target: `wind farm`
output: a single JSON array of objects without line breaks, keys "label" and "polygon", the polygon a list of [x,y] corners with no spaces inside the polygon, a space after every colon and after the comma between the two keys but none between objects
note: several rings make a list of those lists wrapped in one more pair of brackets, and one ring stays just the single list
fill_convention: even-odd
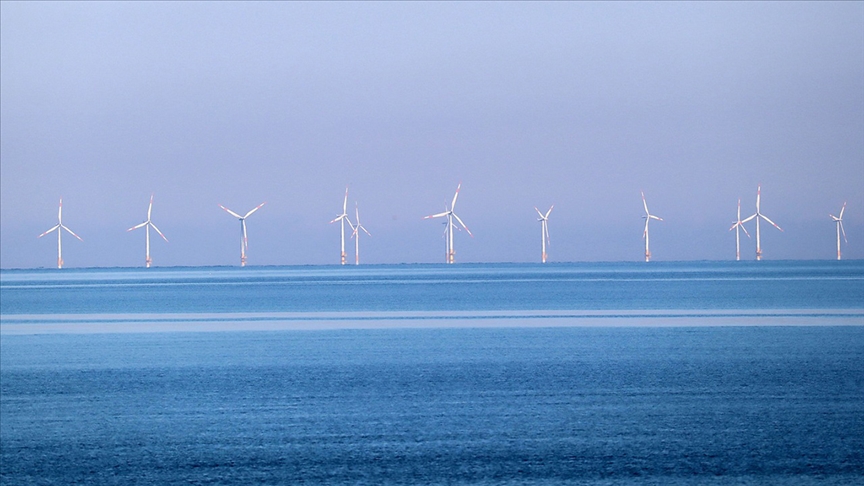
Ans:
[{"label": "wind farm", "polygon": [[[475,236],[455,211],[461,189],[460,181],[449,204],[444,203],[444,211],[423,217],[422,219],[440,219],[444,227],[443,236],[445,251],[444,264],[456,263],[455,234],[463,230],[473,238]],[[758,184],[754,214],[742,219],[741,214],[741,199],[737,199],[736,218],[727,231],[735,230],[735,261],[741,261],[741,243],[740,232],[751,238],[750,232],[745,225],[755,219],[755,256],[757,261],[762,261],[761,230],[761,220],[766,221],[780,231],[784,230],[761,211],[761,184]],[[340,264],[345,266],[347,258],[345,250],[345,224],[351,229],[350,238],[354,240],[355,252],[355,266],[360,264],[360,232],[364,233],[368,236],[373,236],[359,220],[359,204],[355,202],[355,221],[351,221],[347,212],[348,186],[343,197],[342,211],[330,223],[340,222]],[[126,230],[128,232],[141,228],[145,228],[145,268],[150,268],[152,264],[150,233],[151,227],[167,243],[169,238],[154,224],[152,217],[154,195],[151,194],[146,219],[142,222]],[[247,266],[248,240],[246,219],[267,204],[263,202],[242,215],[220,204],[219,207],[240,222],[240,267]],[[555,206],[553,203],[545,212],[534,206],[541,233],[540,264],[548,263],[548,250],[550,245],[549,218]],[[664,221],[664,219],[650,211],[644,191],[640,191],[644,213],[642,217],[645,221],[643,229],[644,249],[644,262],[650,262],[653,257],[650,246],[650,220]],[[836,247],[836,259],[841,260],[843,256],[841,244],[848,241],[843,219],[847,205],[844,201],[838,215],[828,213],[835,225]],[[58,208],[58,224],[38,236],[40,238],[54,231],[58,231],[58,245],[57,268],[63,268],[64,264],[62,253],[62,231],[66,231],[83,242],[81,238],[62,223],[62,198]],[[561,261],[577,261],[565,259]]]},{"label": "wind farm", "polygon": [[152,223],[151,216],[153,204],[153,197],[152,193],[150,200],[147,213],[147,219],[143,222],[128,229],[127,232],[143,227],[145,228],[145,267],[150,268],[152,263],[152,259],[150,255],[150,235],[149,231],[151,227],[167,242],[169,241],[162,232]]},{"label": "wind farm", "polygon": [[242,216],[235,212],[220,204],[219,206],[229,214],[240,220],[240,237],[241,267],[245,267],[247,262],[247,257],[246,252],[248,249],[248,240],[246,224],[246,219],[266,204],[266,202],[263,202]]},{"label": "wind farm", "polygon": [[62,256],[62,230],[65,230],[79,240],[83,242],[83,239],[76,234],[62,223],[62,197],[59,202],[58,213],[58,224],[54,226],[38,236],[37,238],[40,238],[56,230],[58,234],[58,249],[57,268],[61,269],[64,263]]}]

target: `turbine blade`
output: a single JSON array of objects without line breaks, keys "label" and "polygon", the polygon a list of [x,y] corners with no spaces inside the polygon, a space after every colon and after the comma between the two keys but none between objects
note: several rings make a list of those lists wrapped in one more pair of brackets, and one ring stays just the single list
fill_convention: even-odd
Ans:
[{"label": "turbine blade", "polygon": [[534,208],[535,210],[538,214],[540,218],[539,220],[542,221],[544,218],[543,214],[539,211],[539,209],[535,206]]},{"label": "turbine blade", "polygon": [[745,223],[748,222],[757,216],[757,214],[754,214],[741,221],[741,223]]},{"label": "turbine blade", "polygon": [[147,216],[148,222],[151,218],[152,206],[153,202],[154,194],[151,194],[150,202],[149,203]]},{"label": "turbine blade", "polygon": [[167,243],[168,241],[168,240],[164,235],[156,226],[156,225],[151,222],[150,221],[150,225]]},{"label": "turbine blade", "polygon": [[58,224],[38,236],[37,238],[40,238],[60,228],[60,226],[62,225]]},{"label": "turbine blade", "polygon": [[647,207],[647,203],[643,192],[640,191],[642,198],[643,202],[643,206],[647,215],[650,215],[650,213]]},{"label": "turbine blade", "polygon": [[60,225],[61,228],[64,229],[72,235],[74,236],[81,241],[83,241],[83,239],[81,238],[70,229],[64,225]]},{"label": "turbine blade", "polygon": [[748,237],[749,239],[750,237],[750,235],[746,229],[743,225],[742,223],[740,226],[741,228],[745,233]]},{"label": "turbine blade", "polygon": [[371,235],[366,229],[366,228],[361,225],[358,225],[358,228],[362,229],[367,235],[371,237]]},{"label": "turbine blade", "polygon": [[776,228],[781,231],[784,231],[779,226],[772,221],[766,216],[761,214],[758,215],[761,217],[771,224]]},{"label": "turbine blade", "polygon": [[458,185],[451,204],[450,209],[451,211],[455,209],[455,206],[457,198],[458,197],[461,186],[461,181]]},{"label": "turbine blade", "polygon": [[845,230],[843,226],[842,221],[838,221],[838,223],[839,225],[844,238],[844,242],[845,240],[847,244],[848,243],[848,239],[847,241],[846,236]]},{"label": "turbine blade", "polygon": [[266,204],[266,202],[262,202],[262,203],[251,210],[243,217],[244,219],[247,218],[256,211]]},{"label": "turbine blade", "polygon": [[843,214],[845,210],[846,204],[846,202],[845,201],[841,209],[840,214],[838,218],[838,219],[842,220]]},{"label": "turbine blade", "polygon": [[466,231],[467,233],[473,237],[473,235],[461,219],[454,213],[453,212],[453,217],[459,222]]},{"label": "turbine blade", "polygon": [[546,214],[545,213],[544,219],[548,219],[549,215],[554,207],[554,203],[549,209]]},{"label": "turbine blade", "polygon": [[58,223],[61,224],[62,224],[62,197],[59,201],[58,212]]},{"label": "turbine blade", "polygon": [[239,219],[243,219],[242,218],[240,215],[225,207],[220,204],[219,207],[221,208],[233,216]]},{"label": "turbine blade", "polygon": [[127,229],[127,232],[136,229],[140,228],[148,224],[148,221],[146,221]]},{"label": "turbine blade", "polygon": [[343,207],[343,214],[346,214],[347,212],[347,202],[348,192],[348,188],[346,185],[345,198],[344,196]]},{"label": "turbine blade", "polygon": [[659,221],[663,221],[664,220],[660,217],[654,215],[650,215],[649,213],[649,218],[659,220]]},{"label": "turbine blade", "polygon": [[432,215],[426,216],[422,219],[425,219],[436,218],[445,216],[449,214],[449,210],[448,212],[444,212]]}]

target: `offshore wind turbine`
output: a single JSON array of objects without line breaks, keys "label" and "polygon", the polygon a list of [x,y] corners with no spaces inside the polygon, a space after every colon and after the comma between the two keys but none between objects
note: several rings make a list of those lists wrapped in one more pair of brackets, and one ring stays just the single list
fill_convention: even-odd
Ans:
[{"label": "offshore wind turbine", "polygon": [[371,234],[362,225],[359,220],[359,210],[355,201],[355,210],[356,224],[353,228],[352,236],[351,237],[355,239],[355,265],[359,265],[359,230],[362,229],[367,235],[371,237]]},{"label": "offshore wind turbine", "polygon": [[462,226],[471,237],[473,237],[473,235],[464,223],[454,212],[456,203],[461,185],[460,181],[455,193],[451,204],[448,209],[445,204],[445,212],[435,214],[424,217],[424,219],[443,217],[447,217],[447,248],[446,263],[450,264],[454,263],[455,251],[453,241],[453,228],[459,229],[453,222],[454,218]]},{"label": "offshore wind turbine", "polygon": [[757,261],[760,261],[762,255],[760,233],[760,218],[766,221],[782,232],[783,230],[766,216],[760,213],[761,187],[761,183],[757,187],[756,213],[743,221],[746,222],[755,217],[756,223],[756,242],[757,246],[756,253],[756,257]]},{"label": "offshore wind turbine", "polygon": [[246,255],[246,251],[248,248],[248,242],[246,224],[246,219],[252,214],[262,207],[267,202],[262,202],[262,203],[246,213],[243,217],[237,213],[219,204],[220,207],[231,215],[239,219],[240,223],[241,239],[240,238],[241,258],[241,267],[245,267],[247,259]]},{"label": "offshore wind turbine", "polygon": [[741,216],[740,197],[738,200],[737,219],[735,223],[731,226],[729,231],[736,229],[736,261],[740,261],[740,231],[738,230],[743,230],[749,239],[750,236],[743,224],[753,218],[753,216],[749,217],[742,221]]},{"label": "offshore wind turbine", "polygon": [[145,227],[145,267],[148,268],[151,266],[152,260],[150,256],[150,235],[149,230],[151,226],[167,243],[168,241],[162,232],[151,222],[151,216],[153,201],[153,194],[151,194],[147,215],[147,219],[141,223],[128,229],[127,232],[143,227]]},{"label": "offshore wind turbine", "polygon": [[548,224],[548,218],[554,206],[554,203],[545,214],[541,213],[537,207],[535,207],[535,212],[536,210],[540,218],[537,220],[541,222],[541,262],[546,263],[547,258],[546,247],[547,243],[550,243],[549,239]]},{"label": "offshore wind turbine", "polygon": [[347,205],[348,187],[346,186],[345,196],[343,202],[343,210],[341,214],[337,215],[337,217],[330,222],[331,224],[338,221],[340,222],[341,230],[341,265],[345,265],[346,261],[345,244],[345,230],[344,225],[347,221],[352,230],[355,228],[348,218],[347,211]]},{"label": "offshore wind turbine", "polygon": [[838,217],[833,215],[834,214],[829,214],[836,224],[837,230],[837,260],[841,260],[841,256],[840,235],[842,230],[844,241],[849,242],[846,238],[845,229],[843,228],[842,221],[843,214],[846,206],[846,202],[844,202]]},{"label": "offshore wind turbine", "polygon": [[644,192],[642,192],[643,207],[644,207],[646,215],[642,217],[646,220],[643,233],[643,237],[645,240],[645,261],[650,262],[649,239],[648,226],[650,219],[655,219],[663,222],[663,219],[657,216],[650,214],[649,209],[648,211],[647,203],[645,199]]},{"label": "offshore wind turbine", "polygon": [[84,241],[80,237],[62,223],[62,197],[59,202],[58,217],[58,224],[36,237],[40,238],[56,230],[58,234],[58,261],[57,259],[58,269],[61,269],[63,265],[62,252],[62,242],[61,238],[62,234],[62,228],[81,241]]}]

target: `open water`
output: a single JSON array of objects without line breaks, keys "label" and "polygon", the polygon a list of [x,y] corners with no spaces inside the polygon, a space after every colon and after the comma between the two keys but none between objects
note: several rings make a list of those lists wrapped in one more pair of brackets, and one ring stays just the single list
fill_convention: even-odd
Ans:
[{"label": "open water", "polygon": [[0,484],[860,484],[864,483],[864,261],[838,262],[622,263],[531,265],[397,265],[391,266],[37,270],[0,271]]}]

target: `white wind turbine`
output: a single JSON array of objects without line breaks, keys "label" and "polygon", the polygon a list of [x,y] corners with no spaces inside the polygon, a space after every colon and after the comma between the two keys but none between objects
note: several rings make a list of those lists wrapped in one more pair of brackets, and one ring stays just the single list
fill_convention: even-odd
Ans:
[{"label": "white wind turbine", "polygon": [[650,214],[649,209],[648,211],[647,203],[645,199],[644,192],[642,192],[643,207],[644,207],[646,215],[642,217],[646,220],[643,233],[643,237],[645,240],[645,261],[650,262],[649,239],[648,226],[650,219],[655,219],[663,222],[663,219],[657,216]]},{"label": "white wind turbine", "polygon": [[843,228],[842,221],[843,214],[846,206],[846,202],[845,201],[838,216],[834,216],[833,214],[829,214],[836,224],[837,230],[837,260],[841,260],[840,234],[842,230],[844,241],[849,242],[846,238],[845,229]]},{"label": "white wind turbine", "polygon": [[545,214],[541,213],[537,207],[535,207],[535,212],[536,210],[540,218],[537,220],[541,222],[541,259],[542,263],[546,263],[547,258],[546,247],[547,243],[550,243],[549,239],[548,224],[548,218],[554,206],[554,203]]},{"label": "white wind turbine", "polygon": [[353,231],[351,237],[355,239],[355,265],[359,265],[359,230],[362,229],[367,235],[371,237],[371,234],[362,225],[359,220],[359,210],[355,201],[355,210],[356,224],[353,228]]},{"label": "white wind turbine", "polygon": [[147,219],[141,223],[128,229],[127,232],[143,227],[145,227],[145,264],[146,268],[150,268],[152,261],[150,254],[150,235],[149,230],[151,226],[167,243],[168,241],[162,232],[151,222],[151,216],[153,201],[153,194],[151,194],[147,215]]},{"label": "white wind turbine", "polygon": [[464,223],[454,212],[456,203],[461,186],[461,182],[457,187],[455,194],[449,209],[445,206],[445,212],[431,215],[424,217],[424,219],[443,217],[447,216],[447,248],[446,263],[454,263],[455,250],[453,243],[453,228],[459,229],[453,222],[454,218],[464,228],[469,235],[473,237],[473,235]]},{"label": "white wind turbine", "polygon": [[761,260],[762,253],[761,249],[760,228],[760,218],[765,220],[776,228],[782,232],[784,230],[760,212],[761,184],[757,186],[756,213],[741,222],[747,222],[750,220],[755,218],[756,222],[756,242],[757,246],[756,253],[756,257],[757,261]]},{"label": "white wind turbine", "polygon": [[749,239],[750,236],[743,224],[753,218],[752,216],[742,221],[741,218],[740,197],[738,201],[737,215],[737,219],[735,223],[731,226],[729,231],[736,229],[736,261],[740,261],[740,231],[738,230],[743,230]]},{"label": "white wind turbine", "polygon": [[343,210],[341,214],[337,215],[337,217],[330,222],[331,224],[335,222],[339,221],[341,226],[341,265],[345,265],[346,261],[345,244],[345,240],[344,236],[345,232],[344,225],[346,221],[353,231],[354,227],[348,218],[347,211],[347,205],[348,187],[346,186],[345,196],[343,202]]},{"label": "white wind turbine", "polygon": [[36,237],[40,238],[56,230],[58,233],[58,261],[57,259],[58,269],[61,269],[63,265],[62,252],[62,242],[61,238],[62,234],[62,228],[81,241],[84,241],[80,237],[62,223],[62,197],[59,202],[58,217],[58,224]]},{"label": "white wind turbine", "polygon": [[237,213],[219,204],[220,207],[231,215],[239,219],[241,224],[240,228],[241,234],[240,244],[241,252],[241,267],[245,267],[247,258],[246,255],[246,251],[248,248],[248,242],[246,224],[246,219],[267,203],[262,201],[262,203],[246,213],[243,217]]}]

